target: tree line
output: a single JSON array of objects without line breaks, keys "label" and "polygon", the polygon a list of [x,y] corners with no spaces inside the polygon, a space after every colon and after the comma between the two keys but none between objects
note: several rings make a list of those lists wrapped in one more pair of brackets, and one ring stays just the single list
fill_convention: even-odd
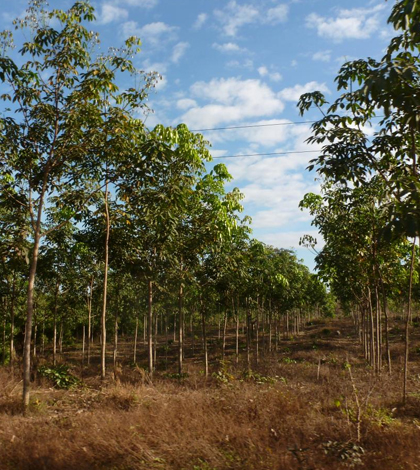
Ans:
[{"label": "tree line", "polygon": [[[140,40],[131,36],[121,48],[113,48],[106,54],[98,53],[99,36],[86,28],[94,19],[94,8],[86,1],[77,2],[68,10],[49,10],[44,0],[31,0],[25,16],[14,22],[15,30],[0,33],[0,77],[2,108],[0,119],[0,249],[2,337],[2,360],[13,368],[23,363],[23,409],[29,406],[31,373],[38,354],[50,354],[54,365],[64,345],[81,339],[84,360],[90,363],[92,341],[101,341],[100,375],[107,377],[107,342],[113,343],[113,367],[117,367],[119,333],[133,336],[133,360],[135,364],[139,333],[142,329],[147,348],[148,371],[152,375],[157,362],[158,338],[174,329],[178,347],[178,371],[182,375],[186,324],[201,328],[206,375],[208,371],[207,325],[216,319],[223,322],[223,355],[227,322],[236,324],[236,360],[239,361],[239,330],[246,334],[246,360],[249,367],[252,347],[257,361],[260,352],[276,347],[284,317],[286,333],[296,332],[311,314],[333,313],[334,301],[322,282],[305,267],[291,251],[273,248],[251,238],[248,217],[240,217],[242,193],[236,188],[228,192],[224,186],[232,179],[223,163],[208,169],[211,158],[208,142],[182,124],[174,128],[159,125],[149,130],[138,116],[147,109],[147,95],[155,86],[159,75],[139,71],[132,60],[140,51]],[[10,52],[19,44],[16,57]]]},{"label": "tree line", "polygon": [[[420,189],[418,151],[420,143],[420,55],[420,7],[418,1],[402,0],[395,3],[388,21],[397,34],[390,42],[381,60],[362,59],[345,62],[335,79],[340,96],[330,104],[322,93],[316,92],[302,95],[298,104],[301,114],[315,107],[323,115],[313,126],[313,132],[308,142],[322,146],[321,154],[311,162],[309,170],[316,169],[322,180],[322,191],[320,195],[306,193],[300,207],[309,209],[315,225],[325,241],[325,246],[317,253],[316,262],[320,274],[329,284],[342,305],[353,315],[366,359],[377,373],[381,371],[384,360],[390,374],[392,370],[390,347],[390,312],[398,312],[405,322],[403,337],[405,345],[403,401],[407,398],[407,387],[410,329],[418,325],[418,312],[419,286]],[[300,242],[315,249],[317,240],[306,235]]]}]

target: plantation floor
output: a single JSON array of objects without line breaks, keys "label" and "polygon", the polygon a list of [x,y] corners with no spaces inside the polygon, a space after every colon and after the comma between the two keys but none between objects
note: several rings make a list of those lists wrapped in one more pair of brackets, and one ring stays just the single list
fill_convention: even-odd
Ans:
[{"label": "plantation floor", "polygon": [[[391,376],[385,370],[377,377],[364,362],[350,320],[334,320],[310,326],[298,338],[280,341],[277,352],[261,354],[258,365],[253,358],[252,371],[248,371],[243,362],[235,365],[233,332],[229,332],[227,361],[220,362],[220,343],[215,339],[212,344],[211,376],[206,379],[203,374],[198,339],[195,345],[196,355],[192,356],[192,344],[188,342],[185,366],[187,376],[176,375],[175,345],[168,351],[159,350],[157,371],[152,380],[142,368],[132,364],[132,344],[127,338],[122,340],[117,380],[99,381],[96,349],[90,367],[81,367],[79,350],[70,349],[64,353],[74,375],[82,377],[84,385],[70,390],[55,389],[49,381],[38,374],[35,379],[29,416],[20,416],[20,377],[0,367],[0,470],[75,469],[155,469],[216,470],[231,469],[310,470],[356,468],[379,470],[420,470],[420,328],[415,328],[412,336],[408,402],[404,407],[401,402],[402,356],[401,330],[394,329],[392,339],[393,372]],[[139,345],[139,363],[145,362],[144,347]]]}]

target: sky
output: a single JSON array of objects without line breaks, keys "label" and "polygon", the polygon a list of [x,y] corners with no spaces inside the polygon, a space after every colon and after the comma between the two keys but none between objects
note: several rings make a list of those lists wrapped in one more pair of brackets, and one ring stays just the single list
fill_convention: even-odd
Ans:
[{"label": "sky", "polygon": [[[148,105],[154,112],[144,116],[148,128],[160,123],[172,127],[185,122],[191,130],[200,130],[212,145],[213,164],[225,163],[234,179],[227,189],[238,187],[244,194],[244,214],[252,217],[253,238],[280,248],[293,248],[310,268],[314,269],[314,257],[307,249],[299,246],[299,237],[309,234],[318,238],[320,248],[322,243],[308,213],[299,210],[299,202],[307,192],[319,192],[320,186],[316,173],[307,171],[308,161],[317,156],[317,149],[304,142],[311,135],[310,122],[321,118],[319,111],[314,110],[301,117],[296,106],[301,93],[320,90],[330,102],[338,96],[334,79],[344,61],[369,57],[380,58],[394,33],[386,21],[394,1],[374,0],[227,0],[92,0],[97,20],[89,28],[99,32],[103,52],[112,46],[119,47],[128,36],[137,35],[142,41],[142,52],[133,59],[140,70],[158,72],[162,78],[149,96]],[[22,14],[27,6],[27,0],[0,0],[0,29],[11,29],[11,21]],[[51,8],[69,8],[73,2],[65,0],[49,0]]]}]

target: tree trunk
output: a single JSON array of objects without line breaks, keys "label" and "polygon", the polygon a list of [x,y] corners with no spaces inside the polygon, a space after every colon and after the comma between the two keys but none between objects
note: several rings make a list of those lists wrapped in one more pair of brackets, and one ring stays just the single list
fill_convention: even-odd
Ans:
[{"label": "tree trunk", "polygon": [[14,335],[15,313],[15,308],[16,286],[16,271],[14,271],[13,273],[12,290],[11,307],[10,315],[11,319],[10,340],[10,364],[11,370],[13,373],[14,369],[15,354],[14,341]]},{"label": "tree trunk", "polygon": [[184,325],[183,310],[183,285],[181,282],[179,289],[179,297],[178,312],[179,316],[178,320],[179,324],[179,341],[178,362],[178,373],[182,375],[183,369],[183,329]]},{"label": "tree trunk", "polygon": [[416,237],[414,237],[412,248],[411,262],[410,266],[409,289],[407,314],[405,326],[405,348],[404,371],[403,398],[404,405],[406,404],[407,396],[407,384],[408,370],[409,348],[409,325],[411,316],[412,300],[412,294],[413,278],[415,257]]},{"label": "tree trunk", "polygon": [[23,359],[23,403],[24,412],[25,414],[29,405],[30,393],[31,354],[32,327],[34,311],[34,290],[39,250],[39,245],[41,236],[40,232],[41,228],[42,204],[42,199],[39,203],[38,217],[37,224],[34,236],[34,244],[28,279],[27,302],[27,315],[25,327],[24,352]]},{"label": "tree trunk", "polygon": [[6,320],[7,312],[6,308],[5,308],[3,316],[3,324],[2,351],[2,361],[3,367],[6,363]]},{"label": "tree trunk", "polygon": [[109,250],[110,226],[110,219],[108,201],[108,180],[106,180],[105,187],[105,195],[104,195],[106,223],[105,257],[104,275],[103,298],[101,321],[101,378],[103,381],[106,377],[106,324],[107,302],[107,294],[108,272]]},{"label": "tree trunk", "polygon": [[82,371],[83,371],[85,355],[85,325],[83,325],[82,328]]},{"label": "tree trunk", "polygon": [[256,320],[256,355],[255,355],[257,365],[259,362],[259,324],[260,312],[260,308],[258,299],[257,297],[257,301]]},{"label": "tree trunk", "polygon": [[272,351],[272,301],[270,296],[269,303],[269,340],[268,349],[271,354]]},{"label": "tree trunk", "polygon": [[205,312],[203,304],[203,302],[201,299],[201,307],[202,325],[203,345],[204,357],[205,375],[207,378],[209,373],[208,354],[207,340],[206,329]]},{"label": "tree trunk", "polygon": [[93,290],[93,286],[94,278],[92,275],[91,279],[88,298],[88,324],[87,345],[87,362],[88,366],[90,363],[91,351],[91,347],[92,325],[92,312]]},{"label": "tree trunk", "polygon": [[155,323],[154,321],[155,329],[154,340],[153,345],[154,345],[153,349],[154,357],[154,368],[156,368],[157,364],[157,359],[158,339],[158,324],[159,316],[158,312],[155,312]]},{"label": "tree trunk", "polygon": [[249,301],[247,298],[247,319],[246,340],[246,348],[247,368],[249,372],[250,370],[250,352],[251,332],[251,314],[250,310]]},{"label": "tree trunk", "polygon": [[388,373],[391,375],[392,370],[391,361],[390,349],[389,338],[389,331],[388,312],[387,299],[383,283],[382,284],[382,288],[383,304],[385,323],[385,333],[386,349],[386,353],[388,369]]},{"label": "tree trunk", "polygon": [[117,372],[117,364],[118,344],[118,305],[115,312],[114,323],[114,338],[113,359],[114,380],[116,380],[118,375]]},{"label": "tree trunk", "polygon": [[227,321],[228,320],[227,309],[225,309],[224,316],[223,330],[222,343],[222,360],[224,360],[225,356],[226,339]]},{"label": "tree trunk", "polygon": [[54,367],[56,365],[57,345],[57,320],[58,300],[59,284],[58,279],[56,283],[54,302],[53,323],[53,363]]},{"label": "tree trunk", "polygon": [[134,339],[133,356],[133,363],[136,364],[137,347],[138,329],[138,316],[136,316],[136,322]]},{"label": "tree trunk", "polygon": [[148,310],[147,327],[148,349],[148,367],[150,376],[154,375],[153,374],[153,281],[149,279],[148,284]]}]

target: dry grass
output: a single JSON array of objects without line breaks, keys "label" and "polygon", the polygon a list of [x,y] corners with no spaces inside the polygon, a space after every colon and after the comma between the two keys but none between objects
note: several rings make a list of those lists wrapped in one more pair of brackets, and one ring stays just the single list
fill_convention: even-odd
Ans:
[{"label": "dry grass", "polygon": [[[220,371],[219,375],[206,380],[200,373],[200,364],[188,362],[189,377],[182,381],[156,373],[153,384],[138,370],[125,366],[121,369],[121,383],[102,384],[93,376],[85,378],[88,386],[69,391],[55,390],[43,379],[34,390],[30,417],[20,417],[20,379],[0,368],[0,469],[22,470],[53,469],[150,469],[221,470],[226,469],[331,470],[358,467],[371,470],[408,470],[420,468],[420,392],[419,367],[412,363],[410,387],[412,393],[405,409],[400,402],[401,370],[398,366],[393,376],[374,377],[358,355],[353,339],[344,332],[340,337],[331,336],[326,338],[311,331],[295,341],[282,342],[280,352],[262,358],[259,364],[253,366],[254,373],[245,377],[242,369],[227,365],[214,365],[214,371]],[[356,393],[361,405],[361,440],[357,443],[357,416]],[[353,382],[343,365],[346,361],[352,363]]]}]

